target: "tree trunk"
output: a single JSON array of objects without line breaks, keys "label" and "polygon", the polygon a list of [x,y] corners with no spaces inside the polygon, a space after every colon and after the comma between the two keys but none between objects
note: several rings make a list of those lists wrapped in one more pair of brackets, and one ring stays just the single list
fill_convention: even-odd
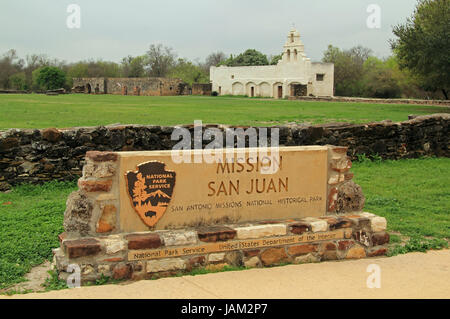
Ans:
[{"label": "tree trunk", "polygon": [[448,100],[448,94],[446,90],[444,89],[442,89],[442,93],[443,93],[446,100]]}]

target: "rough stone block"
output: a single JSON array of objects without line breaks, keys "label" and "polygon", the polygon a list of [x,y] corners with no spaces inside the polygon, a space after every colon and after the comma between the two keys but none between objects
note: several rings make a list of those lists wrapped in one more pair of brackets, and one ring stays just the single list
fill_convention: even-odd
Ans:
[{"label": "rough stone block", "polygon": [[112,258],[108,258],[101,261],[103,262],[119,262],[124,261],[124,258],[120,257],[114,257]]},{"label": "rough stone block", "polygon": [[95,270],[93,266],[89,264],[85,265],[81,265],[81,275],[87,277],[85,276],[89,276],[93,274],[94,274]]},{"label": "rough stone block", "polygon": [[89,151],[86,153],[86,157],[92,160],[98,162],[111,161],[116,162],[118,157],[117,153],[111,152],[90,151]]},{"label": "rough stone block", "polygon": [[120,263],[116,265],[115,265],[113,269],[113,278],[117,280],[130,279],[132,274],[132,265],[124,263]]},{"label": "rough stone block", "polygon": [[147,261],[146,269],[147,273],[166,271],[177,270],[182,270],[186,268],[186,263],[183,259],[179,258],[167,258],[163,259],[153,260]]},{"label": "rough stone block", "polygon": [[354,246],[348,250],[346,257],[346,259],[357,259],[366,257],[366,253],[364,248],[360,246]]},{"label": "rough stone block", "polygon": [[331,159],[330,164],[331,168],[335,171],[341,173],[348,171],[352,166],[352,162],[350,160],[347,156],[343,156],[339,157],[335,157]]},{"label": "rough stone block", "polygon": [[260,259],[258,257],[254,256],[255,257],[252,257],[246,261],[244,262],[244,266],[248,268],[253,268],[257,267],[261,265]]},{"label": "rough stone block", "polygon": [[338,190],[336,187],[332,187],[328,192],[327,209],[328,212],[335,212],[336,208],[336,203],[338,196]]},{"label": "rough stone block", "polygon": [[359,214],[359,216],[368,218],[375,217],[376,215],[372,213],[367,212],[363,212]]},{"label": "rough stone block", "polygon": [[79,179],[78,184],[79,188],[86,192],[108,192],[111,190],[112,184],[112,180],[87,180]]},{"label": "rough stone block", "polygon": [[60,243],[61,245],[64,239],[65,240],[67,238],[67,234],[68,233],[64,232],[58,235],[58,239]]},{"label": "rough stone block", "polygon": [[70,194],[66,202],[66,209],[64,213],[64,226],[74,221],[74,220],[78,220],[86,222],[90,221],[92,215],[93,205],[91,201],[87,197],[87,196],[78,191],[75,191]]},{"label": "rough stone block", "polygon": [[377,216],[370,219],[372,231],[375,232],[380,232],[385,231],[387,226],[387,222],[385,218]]},{"label": "rough stone block", "polygon": [[214,226],[210,227],[204,227],[197,230],[198,237],[200,241],[207,242],[211,242],[224,241],[232,239],[236,236],[237,231],[233,229],[228,227],[222,226]]},{"label": "rough stone block", "polygon": [[288,260],[288,257],[286,253],[284,248],[270,248],[268,249],[267,249],[261,253],[261,260],[265,266],[271,265],[283,262]]},{"label": "rough stone block", "polygon": [[242,266],[243,254],[241,251],[233,251],[231,252],[226,253],[225,257],[225,261],[229,264],[235,266]]},{"label": "rough stone block", "polygon": [[247,257],[251,257],[258,256],[258,255],[260,251],[261,250],[255,249],[253,250],[244,250],[244,256]]},{"label": "rough stone block", "polygon": [[300,223],[291,224],[290,227],[290,231],[295,234],[297,234],[299,235],[304,233],[305,232],[311,231],[311,225],[308,223],[302,222],[298,222]]},{"label": "rough stone block", "polygon": [[98,273],[101,275],[106,276],[110,276],[111,274],[111,267],[112,266],[104,264],[106,265],[98,265],[97,270],[98,268]]},{"label": "rough stone block", "polygon": [[309,217],[303,219],[310,224],[312,233],[313,232],[323,232],[328,230],[328,225],[327,221]]},{"label": "rough stone block", "polygon": [[365,202],[365,197],[363,194],[361,187],[352,181],[349,181],[339,186],[335,203],[335,211],[338,213],[361,211],[363,209]]},{"label": "rough stone block", "polygon": [[305,244],[301,245],[297,245],[288,247],[288,254],[292,256],[297,256],[307,254],[312,252],[316,252],[318,249],[317,245],[311,244]]},{"label": "rough stone block", "polygon": [[220,263],[216,264],[210,264],[205,267],[206,270],[211,271],[219,271],[224,269],[225,267],[230,266],[226,263]]},{"label": "rough stone block", "polygon": [[341,250],[346,250],[351,247],[354,243],[354,241],[348,240],[342,240],[344,241],[339,241],[338,245],[338,249]]},{"label": "rough stone block", "polygon": [[341,173],[335,172],[330,172],[329,178],[328,180],[328,184],[331,185],[336,185],[345,181],[345,175]]},{"label": "rough stone block", "polygon": [[322,252],[321,256],[321,260],[334,260],[338,259],[338,257],[337,250],[327,250],[323,252]]},{"label": "rough stone block", "polygon": [[161,232],[160,235],[165,246],[166,246],[188,245],[197,243],[197,236],[196,232],[192,231],[185,231],[179,232],[173,231],[170,231],[166,232]]},{"label": "rough stone block", "polygon": [[51,142],[57,142],[61,139],[62,135],[61,131],[55,128],[47,128],[42,131],[42,135],[43,139],[44,139]]},{"label": "rough stone block", "polygon": [[387,248],[374,248],[376,249],[372,249],[368,254],[368,258],[369,257],[381,256],[386,255],[387,251]]},{"label": "rough stone block", "polygon": [[340,229],[343,228],[347,228],[352,227],[352,221],[348,219],[339,217],[327,217],[326,220],[329,225],[329,229],[332,230]]},{"label": "rough stone block", "polygon": [[309,253],[309,254],[301,256],[296,257],[294,260],[295,263],[299,264],[308,263],[312,263],[319,262],[320,260],[320,258],[316,256],[312,255],[314,254]]},{"label": "rough stone block", "polygon": [[332,242],[326,242],[321,244],[322,246],[322,250],[329,251],[336,250],[337,248],[336,244]]},{"label": "rough stone block", "polygon": [[91,161],[84,165],[83,170],[83,176],[86,178],[90,177],[97,178],[111,177],[112,176],[116,173],[116,164],[111,162],[103,162],[97,163]]},{"label": "rough stone block", "polygon": [[101,250],[101,245],[99,241],[95,239],[91,238],[87,238],[85,239],[65,240],[63,243],[65,250],[70,258],[75,258],[94,255],[98,254]]},{"label": "rough stone block", "polygon": [[258,225],[254,226],[242,227],[235,228],[237,232],[237,239],[247,239],[274,236],[286,235],[286,225],[282,224],[269,224],[267,225]]},{"label": "rough stone block", "polygon": [[375,246],[379,245],[383,245],[387,243],[389,243],[390,237],[388,233],[384,232],[378,232],[380,233],[376,233],[372,234],[372,244]]},{"label": "rough stone block", "polygon": [[128,241],[128,249],[132,249],[136,250],[141,249],[149,249],[156,248],[160,247],[162,243],[161,242],[160,236],[154,233],[150,233],[146,234],[132,234],[125,236]]},{"label": "rough stone block", "polygon": [[109,255],[115,254],[121,251],[125,250],[125,245],[124,241],[119,237],[121,236],[109,236],[108,238],[104,240],[104,244],[106,249],[106,253]]},{"label": "rough stone block", "polygon": [[225,257],[225,253],[213,253],[208,255],[208,262],[218,262],[223,261]]},{"label": "rough stone block", "polygon": [[202,266],[206,263],[206,257],[204,256],[197,256],[189,259],[186,264],[186,270],[190,271],[194,268]]},{"label": "rough stone block", "polygon": [[97,223],[96,232],[99,233],[103,233],[110,232],[115,229],[116,225],[116,214],[117,208],[113,205],[104,205],[102,209],[102,213]]}]

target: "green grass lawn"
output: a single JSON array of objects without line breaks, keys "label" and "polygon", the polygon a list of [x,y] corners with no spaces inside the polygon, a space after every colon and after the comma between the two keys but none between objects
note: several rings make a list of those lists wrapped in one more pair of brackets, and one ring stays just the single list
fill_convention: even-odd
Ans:
[{"label": "green grass lawn", "polygon": [[344,122],[359,123],[389,119],[395,121],[407,120],[408,114],[425,114],[450,112],[449,108],[415,105],[408,105],[299,101],[230,97],[182,96],[155,97],[141,96],[93,95],[76,94],[52,96],[33,94],[1,94],[0,99],[0,129],[15,128],[39,128],[56,127],[60,128],[78,126],[93,126],[117,123],[126,124],[146,124],[163,125],[192,124],[194,120],[201,120],[205,123],[212,123],[242,125],[270,125],[291,122],[327,123],[332,122]]},{"label": "green grass lawn", "polygon": [[[355,181],[361,185],[366,196],[365,210],[387,218],[389,231],[409,237],[422,238],[433,238],[449,240],[450,236],[450,174],[450,158],[425,158],[407,160],[354,163],[352,170],[355,174]],[[70,192],[76,189],[76,182],[51,182],[40,186],[24,185],[16,187],[9,193],[0,193],[0,289],[23,280],[23,276],[35,265],[42,263],[46,259],[51,259],[51,249],[59,245],[57,235],[63,231],[62,225],[66,199]],[[413,241],[408,251],[424,248]],[[399,238],[397,234],[392,241],[397,242]]]}]

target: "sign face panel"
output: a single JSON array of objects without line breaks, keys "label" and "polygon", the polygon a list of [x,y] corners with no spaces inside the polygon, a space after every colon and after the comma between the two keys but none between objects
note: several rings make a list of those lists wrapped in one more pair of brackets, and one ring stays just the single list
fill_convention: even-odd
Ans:
[{"label": "sign face panel", "polygon": [[259,239],[237,240],[224,242],[210,243],[193,246],[169,247],[160,249],[134,250],[128,252],[128,260],[146,260],[164,258],[185,256],[189,255],[204,254],[218,252],[223,252],[246,249],[256,249],[286,245],[306,243],[327,240],[343,239],[344,235],[345,229],[336,230],[322,233],[317,233],[301,235],[287,236]]},{"label": "sign face panel", "polygon": [[[233,161],[227,160],[228,155],[223,154],[218,162],[214,161],[207,162],[201,157],[204,151],[184,151],[190,161],[181,162],[173,160],[171,151],[119,152],[119,165],[120,229],[125,232],[146,231],[153,229],[176,229],[189,227],[257,221],[274,219],[322,216],[326,211],[328,147],[324,146],[305,146],[303,147],[280,147],[276,153],[259,153],[257,149],[235,149],[231,150]],[[271,172],[268,167],[276,167]]]}]

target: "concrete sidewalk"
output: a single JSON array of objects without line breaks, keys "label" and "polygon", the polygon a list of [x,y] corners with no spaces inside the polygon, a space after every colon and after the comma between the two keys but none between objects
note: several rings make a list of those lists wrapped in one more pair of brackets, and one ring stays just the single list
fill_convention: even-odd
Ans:
[{"label": "concrete sidewalk", "polygon": [[[116,285],[97,286],[12,296],[0,296],[0,298],[188,298],[192,299],[199,298],[450,298],[450,249],[425,253],[413,253],[387,258],[373,258],[335,262],[326,262],[315,264],[291,265],[269,268],[217,273],[204,275],[167,278],[156,280],[148,280]],[[377,264],[381,269],[381,288],[367,288],[366,282],[369,274],[366,267],[371,264]]]}]

